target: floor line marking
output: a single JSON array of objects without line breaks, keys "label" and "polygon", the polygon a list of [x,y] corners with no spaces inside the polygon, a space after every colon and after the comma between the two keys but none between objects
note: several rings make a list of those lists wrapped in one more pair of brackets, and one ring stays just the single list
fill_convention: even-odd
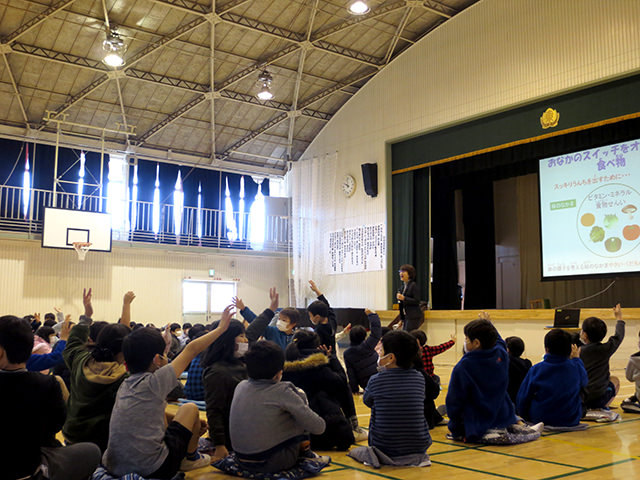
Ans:
[{"label": "floor line marking", "polygon": [[640,457],[631,455],[627,453],[615,451],[603,448],[590,446],[576,443],[561,439],[551,438],[550,437],[549,441],[560,443],[567,445],[586,451],[596,451],[616,455],[622,456],[628,459],[635,460],[640,459]]},{"label": "floor line marking", "polygon": [[388,475],[383,474],[378,472],[363,468],[361,468],[353,466],[332,461],[332,464],[358,471],[376,476],[389,479],[392,480],[402,480],[402,479]]},{"label": "floor line marking", "polygon": [[475,469],[470,467],[462,466],[439,461],[432,461],[432,464],[437,464],[465,470],[492,476],[514,480],[523,480],[522,478],[496,473],[489,472],[484,470]]},{"label": "floor line marking", "polygon": [[557,475],[549,477],[546,477],[540,480],[552,480],[564,478],[578,474],[580,474],[597,470],[628,462],[633,461],[635,458],[628,458],[619,461],[601,465],[594,467],[588,468],[581,471],[571,472],[564,474]]},{"label": "floor line marking", "polygon": [[[526,460],[544,463],[554,465],[570,468],[584,470],[587,468],[584,467],[562,463],[538,458],[534,458],[503,452],[491,450],[486,450],[488,449],[484,448],[481,451],[483,452],[506,456]],[[489,447],[495,447],[495,445],[483,445],[483,447]]]}]

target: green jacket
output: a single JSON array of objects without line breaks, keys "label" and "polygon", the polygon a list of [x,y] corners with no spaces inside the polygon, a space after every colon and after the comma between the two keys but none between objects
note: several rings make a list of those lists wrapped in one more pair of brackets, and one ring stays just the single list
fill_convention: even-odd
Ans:
[{"label": "green jacket", "polygon": [[128,375],[125,366],[116,362],[98,362],[94,360],[86,346],[89,335],[89,326],[92,320],[85,317],[81,317],[80,323],[72,328],[63,355],[66,364],[71,372],[71,382],[70,395],[67,407],[67,418],[62,430],[65,440],[71,444],[81,442],[92,442],[99,446],[102,451],[106,450],[109,434],[109,423],[117,392],[120,385]]}]

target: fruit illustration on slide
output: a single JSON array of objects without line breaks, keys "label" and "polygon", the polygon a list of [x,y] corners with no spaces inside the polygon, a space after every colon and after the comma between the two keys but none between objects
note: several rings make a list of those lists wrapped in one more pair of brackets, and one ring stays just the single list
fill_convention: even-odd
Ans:
[{"label": "fruit illustration on slide", "polygon": [[587,249],[597,256],[607,258],[616,258],[623,257],[635,249],[640,243],[640,226],[635,216],[640,199],[640,194],[632,186],[621,184],[614,183],[602,185],[586,195],[581,202],[577,213],[576,226],[580,240]]}]

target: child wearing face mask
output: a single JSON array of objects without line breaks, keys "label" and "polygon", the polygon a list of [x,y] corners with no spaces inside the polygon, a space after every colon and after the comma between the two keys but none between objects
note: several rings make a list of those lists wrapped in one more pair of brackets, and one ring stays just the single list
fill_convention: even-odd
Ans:
[{"label": "child wearing face mask", "polygon": [[209,437],[215,449],[212,459],[216,460],[227,456],[231,447],[231,442],[229,434],[229,418],[231,403],[236,385],[247,378],[247,371],[242,358],[247,349],[248,345],[244,327],[240,321],[232,320],[226,332],[204,352],[201,361],[203,372],[202,378],[205,392],[206,413],[209,426]]},{"label": "child wearing face mask", "polygon": [[[382,337],[383,352],[378,361],[379,373],[371,377],[363,395],[363,403],[372,409],[369,431],[369,445],[376,448],[391,458],[415,454],[423,455],[432,443],[427,422],[424,414],[425,382],[424,376],[412,366],[418,354],[418,345],[414,337],[405,331],[397,330],[389,332]],[[399,393],[402,400],[399,407]]]},{"label": "child wearing face mask", "polygon": [[[278,295],[275,288],[271,288],[269,293],[271,304],[269,309],[265,310],[262,315],[250,320],[250,324],[246,330],[247,338],[251,344],[255,342],[261,337],[275,343],[284,350],[291,341],[295,330],[299,322],[299,312],[294,308],[284,308],[279,312],[277,321],[275,326],[269,325],[278,307]],[[241,299],[236,299],[237,304],[244,306]],[[246,306],[244,310],[249,310]]]}]

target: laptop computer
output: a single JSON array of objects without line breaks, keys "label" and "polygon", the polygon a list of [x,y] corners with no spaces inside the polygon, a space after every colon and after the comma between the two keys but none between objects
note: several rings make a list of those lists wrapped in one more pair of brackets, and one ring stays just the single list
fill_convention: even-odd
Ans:
[{"label": "laptop computer", "polygon": [[554,319],[554,323],[553,328],[579,328],[580,309],[559,309],[561,308],[555,310]]}]

